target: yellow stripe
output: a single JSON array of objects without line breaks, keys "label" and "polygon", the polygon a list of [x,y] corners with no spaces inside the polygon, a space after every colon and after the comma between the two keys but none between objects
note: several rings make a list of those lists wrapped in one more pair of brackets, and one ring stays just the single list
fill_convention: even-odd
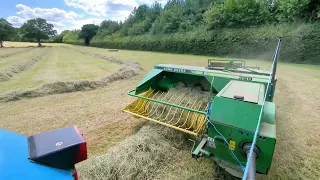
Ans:
[{"label": "yellow stripe", "polygon": [[134,113],[131,112],[127,110],[123,110],[123,112],[125,112],[141,118],[149,120],[165,126],[178,130],[183,132],[194,136],[198,136],[198,133],[194,133],[194,132],[183,129],[169,124],[155,120],[155,119],[150,118]]}]

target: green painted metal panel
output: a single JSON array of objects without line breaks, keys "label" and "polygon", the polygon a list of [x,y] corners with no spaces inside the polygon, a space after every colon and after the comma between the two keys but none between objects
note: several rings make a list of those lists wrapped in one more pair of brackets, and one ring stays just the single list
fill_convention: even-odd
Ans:
[{"label": "green painted metal panel", "polygon": [[[264,86],[263,84],[244,82],[231,80],[220,92],[216,95],[212,104],[210,118],[213,121],[225,124],[243,129],[254,132],[256,128],[258,121],[262,104],[264,93]],[[234,95],[243,95],[246,101],[238,100],[234,99]]]},{"label": "green painted metal panel", "polygon": [[275,111],[276,107],[274,103],[272,102],[265,102],[265,104],[263,114],[262,121],[267,123],[274,124],[275,124]]},{"label": "green painted metal panel", "polygon": [[147,76],[145,76],[145,78],[139,83],[137,87],[138,87],[145,83],[154,77],[162,72],[164,70],[158,69],[153,69],[152,71],[147,74]]},{"label": "green painted metal panel", "polygon": [[[242,149],[243,144],[248,142],[252,142],[253,137],[254,133],[234,127],[230,126],[224,124],[214,123],[216,127],[223,136],[229,141],[231,140],[235,142],[235,148],[234,152],[242,164],[245,165],[247,159],[246,154]],[[268,174],[267,173],[271,165],[274,150],[276,141],[275,137],[267,137],[260,135],[258,139],[256,144],[260,150],[260,153],[256,160],[256,168],[257,172],[264,174]],[[207,144],[204,149],[209,152],[213,154],[216,158],[224,160],[234,164],[238,165],[237,161],[233,157],[229,149],[228,145],[224,142],[220,136],[211,125],[208,125],[208,129],[207,133],[209,137],[214,138],[215,147],[211,147]],[[274,130],[275,132],[275,126],[273,126]]]},{"label": "green painted metal panel", "polygon": [[251,81],[255,82],[266,83],[270,82],[269,76],[265,74],[262,74],[258,75],[249,71],[234,72],[230,71],[215,70],[209,69],[203,67],[191,66],[178,65],[166,64],[160,64],[155,66],[155,69],[160,69],[164,71],[177,73],[188,74],[196,75],[201,76],[208,76],[223,77],[229,79],[237,79],[247,81]]},{"label": "green painted metal panel", "polygon": [[[172,79],[176,79],[181,80],[188,82],[192,79],[192,80],[197,79],[201,77],[207,79],[211,84],[212,77],[214,77],[213,86],[216,91],[219,92],[232,80],[242,81],[246,82],[255,83],[261,83],[266,87],[269,82],[270,82],[268,74],[262,74],[258,75],[253,73],[249,71],[240,72],[236,72],[216,70],[207,69],[203,67],[189,66],[175,65],[165,64],[167,65],[156,65],[154,69],[141,81],[137,87],[138,91],[136,92],[144,92],[142,90],[146,90],[146,84],[155,86],[157,88],[156,82],[149,82],[156,80],[154,79],[160,80],[155,77],[162,76],[166,76],[168,73]],[[272,93],[271,96],[267,96],[267,101],[272,101],[273,97]],[[174,77],[177,76],[178,78]]]},{"label": "green painted metal panel", "polygon": [[276,126],[275,124],[265,123],[267,122],[262,122],[260,126],[260,135],[266,137],[268,137],[276,139]]},{"label": "green painted metal panel", "polygon": [[264,85],[256,83],[252,83],[241,81],[235,81],[233,80],[219,93],[221,97],[223,97],[233,99],[235,95],[244,97],[244,101],[248,102],[257,103],[259,102],[260,92],[260,90],[263,94],[264,89]]},{"label": "green painted metal panel", "polygon": [[260,112],[261,106],[260,104],[249,103],[247,102],[235,100],[227,98],[219,97],[215,96],[211,109],[210,120],[219,123],[228,125],[242,129],[254,132],[256,128],[257,125]]},{"label": "green painted metal panel", "polygon": [[232,79],[222,77],[216,76],[213,83],[213,87],[219,92],[229,83]]}]

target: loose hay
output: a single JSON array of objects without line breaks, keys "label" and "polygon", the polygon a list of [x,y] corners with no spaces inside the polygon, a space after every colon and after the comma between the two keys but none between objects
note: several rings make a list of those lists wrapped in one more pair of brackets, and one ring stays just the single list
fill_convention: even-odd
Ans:
[{"label": "loose hay", "polygon": [[120,64],[120,65],[125,63],[125,62],[121,60],[114,57],[108,57],[100,54],[96,54],[93,56],[98,57],[102,59],[104,59],[108,61],[113,63]]},{"label": "loose hay", "polygon": [[69,81],[60,81],[52,83],[44,84],[38,87],[32,89],[26,90],[19,90],[6,93],[0,95],[0,102],[5,102],[19,100],[25,98],[31,98],[44,96],[54,94],[65,93],[70,92],[91,90],[106,86],[110,83],[115,81],[128,78],[137,75],[142,69],[138,62],[128,62],[123,66],[116,72],[108,76],[101,78],[97,80],[91,80]]},{"label": "loose hay", "polygon": [[103,59],[109,61],[109,62],[114,63],[121,65],[126,63],[126,62],[121,60],[114,57],[110,57],[100,54],[95,54],[82,51],[78,49],[77,49],[74,51],[78,52],[82,54],[89,55]]},{"label": "loose hay", "polygon": [[[80,179],[88,180],[91,179],[116,179],[120,180],[137,179],[151,179],[156,177],[161,172],[157,172],[163,167],[168,165],[172,160],[181,150],[186,141],[186,134],[180,132],[163,126],[154,126],[148,125],[141,128],[141,130],[136,134],[124,140],[120,144],[109,149],[106,154],[90,158],[86,161],[79,164],[77,168]],[[191,98],[196,98],[201,106],[205,108],[208,98],[208,92],[202,91],[200,87],[195,85],[186,85],[182,83],[179,83],[167,92],[179,96],[182,94]],[[171,110],[169,111],[170,108],[161,105],[155,110],[157,116],[161,116],[163,114],[173,115]],[[182,105],[190,106],[190,102],[184,100]],[[168,111],[165,113],[162,111]]]},{"label": "loose hay", "polygon": [[[154,102],[150,102],[146,106],[148,117],[153,119],[185,129],[195,132],[199,132],[202,130],[204,121],[204,116],[198,113],[196,113],[166,105]],[[189,84],[184,84],[180,82],[174,87],[168,90],[168,92],[164,94],[162,93],[157,93],[153,98],[173,104],[181,106],[186,107],[200,111],[205,111],[208,103],[209,91],[203,91],[201,85]]]},{"label": "loose hay", "polygon": [[10,80],[13,76],[22,72],[36,64],[39,60],[40,61],[47,52],[46,50],[45,52],[38,56],[31,57],[28,61],[27,59],[26,61],[11,67],[3,70],[0,70],[0,82],[2,82]]},{"label": "loose hay", "polygon": [[79,175],[79,179],[87,180],[92,179],[116,179],[120,180],[139,179],[150,179],[156,175],[159,168],[175,156],[180,150],[186,139],[185,135],[174,130],[165,127],[153,126],[148,125],[141,128],[141,130],[135,135],[129,137],[116,146],[110,148],[106,154],[100,156],[92,157],[76,166]]},{"label": "loose hay", "polygon": [[[8,54],[1,55],[0,58],[4,58],[8,57],[21,53],[25,52],[34,48],[35,47],[28,47],[27,49],[23,50]],[[13,48],[18,48],[16,47],[10,47]]]}]

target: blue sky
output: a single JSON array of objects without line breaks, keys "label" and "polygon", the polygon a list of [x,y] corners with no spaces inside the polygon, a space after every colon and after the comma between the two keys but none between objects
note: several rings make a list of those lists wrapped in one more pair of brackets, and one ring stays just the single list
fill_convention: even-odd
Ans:
[{"label": "blue sky", "polygon": [[[20,27],[25,22],[30,19],[41,17],[45,19],[50,23],[54,25],[56,30],[59,32],[66,29],[80,29],[83,24],[93,23],[94,24],[100,24],[101,21],[109,19],[120,21],[124,20],[130,13],[133,9],[141,4],[146,4],[150,5],[156,0],[2,0],[0,8],[0,18],[6,18],[13,26]],[[163,4],[167,1],[165,0],[157,0]]]}]

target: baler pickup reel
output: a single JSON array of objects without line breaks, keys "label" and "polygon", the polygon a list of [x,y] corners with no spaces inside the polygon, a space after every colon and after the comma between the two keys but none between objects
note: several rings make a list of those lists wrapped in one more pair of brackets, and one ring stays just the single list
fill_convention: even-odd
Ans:
[{"label": "baler pickup reel", "polygon": [[174,91],[168,90],[159,90],[150,88],[147,92],[143,93],[140,95],[135,94],[136,90],[129,91],[129,95],[139,98],[126,107],[125,107],[123,111],[131,114],[138,118],[142,118],[179,130],[192,135],[197,136],[203,131],[205,124],[205,118],[206,104],[200,102],[200,100],[192,96],[191,92],[187,92],[179,93]]}]

